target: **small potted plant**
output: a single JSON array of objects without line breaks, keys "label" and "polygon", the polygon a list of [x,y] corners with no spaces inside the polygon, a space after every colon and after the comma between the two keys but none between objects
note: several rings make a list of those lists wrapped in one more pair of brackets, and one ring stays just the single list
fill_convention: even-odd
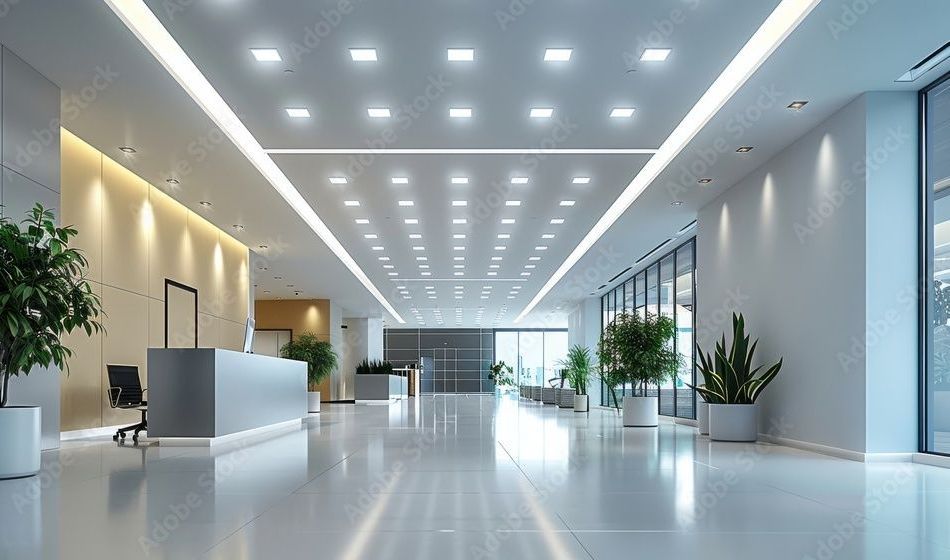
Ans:
[{"label": "small potted plant", "polygon": [[29,375],[35,366],[47,368],[53,365],[68,374],[67,358],[73,354],[62,342],[63,337],[75,329],[81,329],[90,335],[103,329],[98,319],[102,312],[100,300],[92,290],[85,276],[88,263],[82,252],[68,245],[78,233],[74,228],[56,226],[54,214],[37,204],[20,224],[6,217],[0,219],[0,377],[0,479],[35,475],[40,469],[40,439],[41,409],[37,406],[8,406],[10,376]]},{"label": "small potted plant", "polygon": [[587,392],[590,378],[593,370],[592,357],[589,348],[579,345],[575,345],[569,349],[566,357],[561,363],[567,373],[567,380],[574,390],[573,401],[574,412],[589,412],[589,396]]},{"label": "small potted plant", "polygon": [[623,398],[623,426],[628,427],[658,427],[658,396],[647,396],[647,386],[659,386],[664,382],[674,378],[682,363],[682,356],[674,350],[672,343],[675,336],[675,323],[670,317],[648,313],[622,313],[615,318],[605,331],[605,337],[601,340],[602,351],[612,363],[612,368],[618,372],[615,376],[632,385],[635,394]]},{"label": "small potted plant", "polygon": [[307,332],[302,334],[284,345],[280,350],[281,357],[306,362],[308,366],[308,412],[320,412],[321,393],[316,390],[320,382],[332,373],[338,366],[338,358],[330,342],[320,340],[312,333]]},{"label": "small potted plant", "polygon": [[513,368],[506,364],[503,360],[490,366],[489,370],[488,377],[495,385],[498,388],[503,391],[514,386],[513,373]]},{"label": "small potted plant", "polygon": [[733,339],[727,353],[725,333],[717,344],[714,358],[700,349],[698,353],[700,360],[699,368],[705,383],[694,388],[708,404],[708,425],[710,439],[720,441],[752,442],[758,439],[758,406],[755,402],[767,385],[778,375],[783,363],[782,359],[763,371],[763,366],[751,367],[758,340],[753,341],[745,334],[744,316],[733,314]]}]

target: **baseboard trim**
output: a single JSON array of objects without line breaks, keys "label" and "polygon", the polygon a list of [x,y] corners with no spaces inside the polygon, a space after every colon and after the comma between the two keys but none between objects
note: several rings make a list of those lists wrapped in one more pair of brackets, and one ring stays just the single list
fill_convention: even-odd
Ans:
[{"label": "baseboard trim", "polygon": [[866,463],[879,463],[910,462],[913,458],[914,453],[866,453],[848,449],[781,437],[760,433],[759,439],[766,442],[847,460]]},{"label": "baseboard trim", "polygon": [[116,431],[125,425],[114,425],[102,427],[77,430],[65,431],[61,432],[60,437],[60,441],[68,441],[93,438],[114,435]]},{"label": "baseboard trim", "polygon": [[163,447],[212,447],[239,440],[247,440],[273,436],[276,431],[289,431],[300,428],[304,418],[299,418],[293,420],[277,423],[262,427],[211,438],[191,437],[162,437],[154,438]]},{"label": "baseboard trim", "polygon": [[914,463],[922,464],[932,466],[946,468],[950,468],[950,457],[925,453],[914,453],[912,459]]}]

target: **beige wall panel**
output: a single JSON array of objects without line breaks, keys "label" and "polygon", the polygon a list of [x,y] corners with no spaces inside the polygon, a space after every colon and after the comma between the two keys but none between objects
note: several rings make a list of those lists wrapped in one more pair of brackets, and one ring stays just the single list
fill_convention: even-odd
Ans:
[{"label": "beige wall panel", "polygon": [[198,323],[199,321],[198,332],[198,342],[200,348],[215,348],[219,347],[220,341],[220,326],[219,324],[221,320],[217,317],[209,314],[199,312]]},{"label": "beige wall panel", "polygon": [[329,340],[330,300],[261,300],[255,302],[255,320],[256,328],[265,329],[291,329],[295,336],[304,332],[312,332],[323,340]]},{"label": "beige wall panel", "polygon": [[221,317],[236,322],[244,323],[248,315],[248,281],[249,277],[248,262],[248,248],[228,235],[222,233],[219,237],[222,250],[224,268],[220,293],[223,306]]},{"label": "beige wall panel", "polygon": [[104,392],[109,386],[106,364],[138,365],[143,387],[147,387],[147,374],[146,365],[149,336],[148,314],[149,308],[148,300],[145,296],[121,290],[107,286],[103,286],[103,307],[107,315],[105,319],[106,333],[103,338],[101,374],[103,393],[100,398],[103,422],[106,426],[129,422],[137,421],[140,415],[135,411],[122,411],[112,409]]},{"label": "beige wall panel", "polygon": [[152,214],[148,199],[148,186],[142,179],[107,157],[103,156],[103,168],[102,235],[103,281],[105,285],[124,289],[139,294],[147,294],[148,252],[148,241],[153,225]]},{"label": "beige wall panel", "polygon": [[72,245],[84,251],[89,262],[88,275],[90,279],[98,282],[102,282],[102,213],[101,154],[94,148],[67,131],[63,128],[61,136],[61,202],[60,218],[62,224],[74,226],[79,232]]},{"label": "beige wall panel", "polygon": [[195,274],[193,280],[189,285],[196,287],[199,291],[199,312],[220,316],[223,309],[219,296],[219,289],[223,272],[223,258],[222,251],[218,242],[218,234],[219,230],[196,214],[189,212],[188,217],[188,229],[194,256],[194,270]]},{"label": "beige wall panel", "polygon": [[238,351],[243,351],[245,328],[245,323],[239,323],[220,318],[219,326],[220,330],[219,348],[221,348]]},{"label": "beige wall panel", "polygon": [[164,302],[156,299],[149,299],[148,303],[149,309],[148,326],[148,347],[153,348],[164,348]]},{"label": "beige wall panel", "polygon": [[[62,393],[60,422],[62,431],[94,428],[102,426],[102,412],[100,401],[104,390],[101,377],[102,357],[101,347],[103,334],[94,332],[90,337],[82,329],[74,331],[64,338],[64,343],[74,354],[68,358],[69,374],[63,376],[61,388]],[[92,283],[91,287],[95,293],[101,296],[102,288],[99,283]]]},{"label": "beige wall panel", "polygon": [[156,299],[164,299],[164,283],[166,278],[188,285],[193,275],[193,256],[187,227],[188,217],[187,209],[170,197],[150,185],[149,190],[153,221],[153,226],[149,246],[149,296]]}]

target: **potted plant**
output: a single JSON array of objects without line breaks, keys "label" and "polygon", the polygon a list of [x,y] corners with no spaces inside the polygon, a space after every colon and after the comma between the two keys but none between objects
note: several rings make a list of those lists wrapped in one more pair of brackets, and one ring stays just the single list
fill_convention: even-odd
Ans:
[{"label": "potted plant", "polygon": [[568,351],[566,358],[560,364],[566,369],[568,383],[574,388],[573,407],[575,412],[589,412],[589,396],[587,392],[590,378],[593,370],[592,357],[589,348],[579,345],[574,345]]},{"label": "potted plant", "polygon": [[613,363],[612,367],[619,372],[618,377],[633,386],[634,395],[623,397],[623,425],[629,427],[654,427],[658,425],[658,397],[647,396],[648,385],[660,386],[663,382],[674,378],[683,361],[682,356],[671,346],[675,335],[675,324],[672,318],[649,313],[619,314],[604,332],[609,335],[600,342],[609,346],[606,351]]},{"label": "potted plant", "polygon": [[744,316],[733,314],[733,339],[727,354],[725,333],[717,344],[714,358],[700,349],[698,353],[700,360],[699,368],[705,383],[694,388],[708,404],[709,438],[719,441],[736,441],[745,442],[756,441],[758,437],[758,406],[755,401],[765,388],[778,375],[783,363],[782,359],[762,372],[764,366],[751,367],[758,339],[750,343],[751,337],[744,333]]},{"label": "potted plant", "polygon": [[499,389],[503,390],[507,387],[513,387],[514,381],[512,376],[513,372],[513,368],[506,364],[503,360],[491,365],[489,369],[488,377]]},{"label": "potted plant", "polygon": [[20,224],[5,217],[0,219],[0,377],[0,479],[35,475],[40,469],[40,440],[41,408],[36,406],[9,406],[9,377],[29,374],[36,365],[46,368],[54,365],[68,374],[67,358],[73,354],[62,343],[62,338],[77,328],[91,334],[103,329],[98,319],[102,312],[100,300],[93,292],[85,276],[88,262],[80,250],[69,247],[70,241],[79,233],[74,228],[56,228],[54,215],[38,203]]},{"label": "potted plant", "polygon": [[302,334],[284,345],[280,350],[281,357],[306,362],[308,366],[308,412],[320,412],[321,393],[316,389],[320,382],[332,373],[338,366],[338,357],[329,342],[320,340],[312,333],[307,332]]}]

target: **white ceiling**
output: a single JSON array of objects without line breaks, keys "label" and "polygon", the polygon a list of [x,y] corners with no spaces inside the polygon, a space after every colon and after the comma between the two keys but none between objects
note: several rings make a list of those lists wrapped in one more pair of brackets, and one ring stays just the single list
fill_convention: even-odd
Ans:
[{"label": "white ceiling", "polygon": [[[312,1],[212,0],[193,2],[147,1],[153,11],[266,149],[367,149],[372,141],[389,149],[656,149],[776,4],[777,0],[705,0],[580,3],[570,0],[534,3],[512,21],[498,15],[510,2],[353,2],[353,10],[338,20],[329,15],[339,0]],[[361,165],[348,155],[297,154],[272,156],[377,287],[412,327],[416,307],[428,326],[438,326],[434,309],[440,309],[446,327],[456,326],[456,306],[461,308],[461,326],[475,326],[482,306],[482,326],[508,326],[645,163],[649,155],[584,155],[364,154]],[[97,68],[109,67],[119,76],[74,117],[64,112],[65,126],[161,187],[170,175],[182,179],[172,195],[228,231],[233,223],[246,228],[233,234],[260,253],[255,269],[258,297],[327,297],[338,301],[352,316],[381,315],[381,306],[297,216],[101,1],[38,0],[16,5],[0,23],[0,40],[63,88],[65,101],[91,83]],[[881,1],[844,32],[831,33],[846,1],[825,0],[667,170],[542,302],[526,323],[564,326],[566,309],[693,219],[697,209],[862,91],[894,88],[893,79],[945,41],[950,9],[940,0]],[[750,155],[723,154],[703,172],[715,181],[703,188],[680,169],[696,162],[699,148],[713,145],[717,137],[757,147]],[[763,88],[781,92],[737,137],[734,116],[755,104]],[[415,101],[421,110],[407,118],[368,119],[366,107],[387,106],[395,111]],[[643,45],[673,48],[667,62],[646,64],[636,60]],[[285,63],[257,63],[248,52],[251,47],[279,48]],[[475,63],[448,63],[445,48],[475,47]],[[544,63],[545,47],[573,47],[570,63]],[[354,63],[347,48],[376,47],[379,62]],[[531,106],[555,106],[555,119],[541,122],[526,115]],[[632,120],[608,119],[613,106],[636,106]],[[448,107],[472,107],[473,119],[448,119]],[[284,107],[309,107],[311,119],[289,119]],[[783,107],[796,98],[811,101],[803,112],[791,112]],[[128,158],[116,150],[121,145],[133,145],[139,152]],[[470,176],[469,185],[450,185],[450,176]],[[529,176],[528,185],[508,185],[508,177]],[[328,176],[348,176],[348,185],[330,185]],[[589,185],[570,184],[577,174],[592,177]],[[409,185],[391,185],[391,176],[409,176]],[[428,264],[433,276],[421,277],[418,264]],[[344,200],[359,200],[359,208],[345,207]],[[574,207],[559,207],[560,200],[576,200]],[[501,218],[516,218],[515,225],[501,226]],[[398,207],[399,200],[413,200],[414,207]],[[467,207],[452,207],[452,200],[467,200]],[[503,206],[508,199],[521,201],[521,207]],[[563,225],[549,225],[554,216],[566,219]],[[405,225],[404,218],[419,218],[419,225]],[[437,300],[429,299],[426,286],[433,286]],[[209,211],[197,202],[212,201]],[[508,300],[513,285],[522,287]]]}]

